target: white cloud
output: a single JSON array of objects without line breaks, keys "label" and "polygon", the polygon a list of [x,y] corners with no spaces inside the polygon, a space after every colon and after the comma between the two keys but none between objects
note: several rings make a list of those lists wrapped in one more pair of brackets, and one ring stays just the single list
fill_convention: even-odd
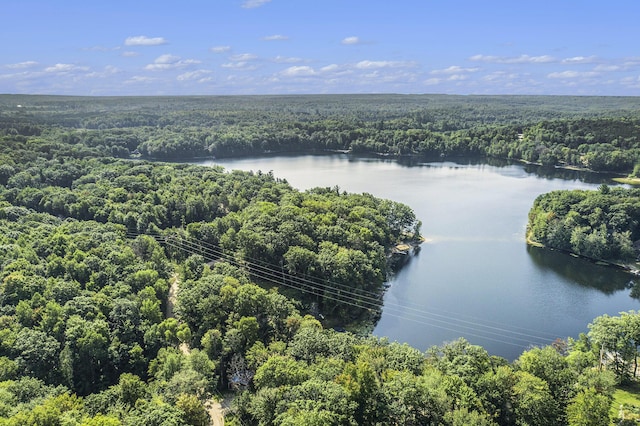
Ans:
[{"label": "white cloud", "polygon": [[73,64],[65,64],[59,63],[52,66],[48,67],[44,69],[45,72],[50,73],[68,73],[74,71],[87,71],[90,69],[87,67],[83,67],[77,66]]},{"label": "white cloud", "polygon": [[476,72],[480,69],[478,68],[465,68],[458,66],[451,66],[445,69],[435,70],[431,71],[431,74],[450,74],[471,73]]},{"label": "white cloud", "polygon": [[415,66],[415,63],[411,62],[395,61],[373,61],[365,60],[357,63],[355,67],[359,69],[370,69],[387,68],[410,67]]},{"label": "white cloud", "polygon": [[86,77],[93,78],[102,78],[110,76],[119,73],[120,71],[121,70],[116,67],[111,65],[106,65],[102,71],[98,71],[86,74]]},{"label": "white cloud", "polygon": [[341,42],[344,45],[352,45],[361,44],[361,40],[356,36],[351,36],[343,39]]},{"label": "white cloud", "polygon": [[178,56],[173,55],[169,54],[163,54],[155,59],[154,63],[157,64],[172,64],[177,63],[180,59],[180,57]]},{"label": "white cloud", "polygon": [[594,77],[600,75],[599,73],[591,71],[584,72],[567,70],[565,71],[548,73],[547,78],[558,79],[568,79],[583,78],[587,78]]},{"label": "white cloud", "polygon": [[[355,90],[377,91],[386,84],[392,90],[408,91],[410,86],[419,82],[419,74],[411,70],[416,64],[412,62],[394,61],[362,61],[355,63],[348,63],[344,64],[332,63],[319,67],[314,67],[307,65],[297,65],[291,66],[273,75],[270,81],[275,84],[286,84],[277,88],[281,90],[294,91],[302,90],[306,92],[314,90],[319,93],[324,92],[330,88],[340,87],[344,90]],[[290,84],[311,84],[305,87],[295,86]]]},{"label": "white cloud", "polygon": [[556,62],[557,59],[549,55],[536,56],[522,55],[515,58],[508,58],[506,63],[526,63],[530,64],[545,63],[549,63]]},{"label": "white cloud", "polygon": [[503,71],[498,71],[485,75],[481,80],[491,82],[497,81],[499,82],[507,80],[512,80],[517,79],[523,77],[516,73],[510,73]]},{"label": "white cloud", "polygon": [[70,71],[74,68],[74,64],[64,64],[58,63],[58,64],[48,67],[43,70],[46,72],[66,72]]},{"label": "white cloud", "polygon": [[272,0],[245,0],[242,5],[242,8],[250,9],[252,8],[256,8],[264,5],[265,4],[270,2]]},{"label": "white cloud", "polygon": [[144,76],[134,76],[129,79],[123,82],[126,84],[135,84],[142,83],[146,84],[151,83],[157,80],[156,78]]},{"label": "white cloud", "polygon": [[554,62],[557,60],[555,58],[549,55],[535,56],[522,55],[519,57],[514,59],[513,63],[549,63]]},{"label": "white cloud", "polygon": [[273,58],[273,62],[280,63],[293,63],[301,62],[305,61],[301,58],[296,57],[292,57],[276,56],[277,57]]},{"label": "white cloud", "polygon": [[228,69],[232,69],[245,71],[249,71],[257,69],[257,67],[255,64],[245,61],[235,61],[233,62],[225,63],[220,66]]},{"label": "white cloud", "polygon": [[388,61],[362,61],[357,63],[348,63],[344,64],[332,63],[319,67],[313,67],[306,65],[291,66],[273,75],[270,82],[281,85],[276,88],[282,91],[312,93],[327,93],[333,91],[378,92],[382,86],[390,91],[409,92],[415,89],[416,85],[420,80],[420,73],[412,70],[414,62]]},{"label": "white cloud", "polygon": [[34,61],[24,61],[26,62],[22,62],[13,64],[9,64],[5,65],[6,68],[15,69],[21,69],[30,68],[38,65],[38,62]]},{"label": "white cloud", "polygon": [[622,85],[627,87],[628,88],[636,89],[640,88],[640,76],[636,77],[627,77],[621,80]]},{"label": "white cloud", "polygon": [[394,69],[392,72],[388,72],[384,69],[376,69],[372,70],[369,70],[365,73],[361,75],[356,74],[352,77],[353,83],[362,86],[370,86],[373,90],[380,85],[392,85],[396,87],[406,86],[407,84],[416,82],[418,76],[414,73],[403,71],[398,71]]},{"label": "white cloud", "polygon": [[599,64],[594,69],[594,71],[601,72],[610,72],[621,71],[625,69],[625,67],[617,65],[613,65]]},{"label": "white cloud", "polygon": [[263,37],[262,40],[267,41],[284,41],[289,39],[290,38],[284,35],[275,34],[277,35],[272,35]]},{"label": "white cloud", "polygon": [[308,77],[317,75],[316,71],[312,67],[308,66],[292,66],[280,72],[279,75],[286,77]]},{"label": "white cloud", "polygon": [[201,61],[190,59],[183,60],[178,56],[168,54],[164,54],[155,59],[153,63],[145,66],[145,69],[154,71],[163,70],[186,67],[190,65],[199,64]]},{"label": "white cloud", "polygon": [[595,56],[583,57],[585,56],[575,56],[577,57],[566,58],[561,61],[564,64],[584,64],[593,63],[597,60]]},{"label": "white cloud", "polygon": [[500,60],[500,58],[496,56],[478,54],[470,57],[469,60],[473,61],[486,62],[496,62]]},{"label": "white cloud", "polygon": [[469,58],[469,60],[473,61],[494,63],[511,64],[525,64],[548,63],[557,62],[557,59],[551,56],[547,55],[537,56],[521,55],[517,57],[505,57],[486,55],[482,55],[475,55]]},{"label": "white cloud", "polygon": [[430,78],[424,81],[425,86],[426,85],[436,85],[441,83],[442,81],[442,79],[438,78]]},{"label": "white cloud", "polygon": [[241,54],[233,55],[228,59],[235,62],[244,62],[253,60],[257,59],[257,56],[253,54],[248,53],[245,53]]},{"label": "white cloud", "polygon": [[140,55],[139,52],[131,51],[126,51],[122,52],[121,56],[126,57],[136,57]]},{"label": "white cloud", "polygon": [[485,62],[489,62],[498,60],[498,56],[484,55],[478,54],[467,58],[471,61]]},{"label": "white cloud", "polygon": [[468,80],[469,76],[465,74],[450,74],[446,78],[442,78],[436,77],[430,78],[424,81],[424,84],[429,85],[435,85],[447,82],[458,82]]},{"label": "white cloud", "polygon": [[339,70],[341,68],[336,64],[331,64],[319,69],[323,72],[334,72]]},{"label": "white cloud", "polygon": [[320,68],[318,72],[322,74],[328,78],[332,78],[334,79],[338,77],[344,77],[355,74],[359,70],[352,65],[353,64],[347,65],[339,65],[334,63]]},{"label": "white cloud", "polygon": [[207,70],[201,69],[203,70],[197,70],[184,73],[177,76],[177,81],[196,81],[200,83],[213,80],[212,79],[209,74],[213,74],[211,70]]},{"label": "white cloud", "polygon": [[629,57],[624,59],[625,60],[624,65],[627,66],[633,66],[640,65],[640,57]]},{"label": "white cloud", "polygon": [[162,37],[155,37],[137,36],[133,36],[126,39],[124,44],[127,46],[154,46],[167,44],[167,41]]},{"label": "white cloud", "polygon": [[231,46],[215,46],[210,48],[210,51],[214,53],[225,53],[230,51],[231,50]]}]

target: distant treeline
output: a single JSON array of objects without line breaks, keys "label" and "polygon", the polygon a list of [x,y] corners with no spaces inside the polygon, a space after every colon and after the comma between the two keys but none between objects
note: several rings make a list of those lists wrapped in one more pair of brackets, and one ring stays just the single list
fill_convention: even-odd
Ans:
[{"label": "distant treeline", "polygon": [[16,136],[37,136],[97,150],[102,154],[124,157],[136,152],[147,158],[166,159],[245,156],[276,152],[311,152],[325,150],[347,150],[354,153],[372,153],[395,156],[487,156],[538,163],[548,166],[573,166],[596,170],[629,173],[640,160],[640,103],[637,98],[609,97],[391,95],[367,95],[142,98],[81,98],[6,96],[0,96],[0,134]]}]

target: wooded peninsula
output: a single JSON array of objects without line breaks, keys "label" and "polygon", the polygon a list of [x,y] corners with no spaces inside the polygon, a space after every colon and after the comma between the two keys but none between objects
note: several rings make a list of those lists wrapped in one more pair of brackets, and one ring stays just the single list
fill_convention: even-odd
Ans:
[{"label": "wooded peninsula", "polygon": [[[342,326],[375,322],[382,306],[383,286],[393,268],[393,250],[399,243],[418,244],[421,224],[409,206],[369,194],[349,194],[336,187],[299,191],[272,173],[244,172],[166,162],[179,159],[339,151],[388,157],[445,158],[464,156],[522,161],[546,167],[570,167],[635,176],[640,170],[640,99],[621,97],[375,95],[184,97],[79,97],[0,95],[0,425],[208,425],[221,392],[230,392],[234,400],[224,419],[230,425],[603,425],[640,418],[640,406],[618,410],[621,387],[637,381],[640,340],[640,315],[633,312],[595,318],[584,335],[529,349],[512,363],[462,339],[423,351],[362,332],[345,332]],[[603,186],[597,191],[560,191],[538,196],[529,215],[529,240],[592,258],[635,262],[640,231],[640,190]]]}]

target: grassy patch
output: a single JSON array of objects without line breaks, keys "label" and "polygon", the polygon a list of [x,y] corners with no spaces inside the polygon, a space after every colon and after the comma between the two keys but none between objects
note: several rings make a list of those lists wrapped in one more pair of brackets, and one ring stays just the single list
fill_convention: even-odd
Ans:
[{"label": "grassy patch", "polygon": [[612,419],[616,420],[621,418],[620,417],[621,410],[624,415],[624,419],[633,419],[637,421],[640,420],[640,385],[634,384],[635,385],[619,386],[614,393],[610,414]]},{"label": "grassy patch", "polygon": [[613,178],[612,180],[618,183],[633,185],[640,185],[640,178],[631,178],[628,177],[624,178]]}]

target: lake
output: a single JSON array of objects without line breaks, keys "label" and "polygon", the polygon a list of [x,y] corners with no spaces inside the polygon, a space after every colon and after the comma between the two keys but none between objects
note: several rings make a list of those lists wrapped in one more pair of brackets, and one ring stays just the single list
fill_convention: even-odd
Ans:
[{"label": "lake", "polygon": [[630,297],[628,285],[634,278],[625,272],[601,266],[557,252],[526,246],[525,235],[528,212],[538,194],[560,189],[595,189],[603,182],[610,184],[606,176],[569,171],[541,170],[536,167],[502,163],[490,164],[461,160],[424,162],[355,157],[345,154],[327,155],[281,156],[203,161],[196,163],[203,165],[219,164],[227,169],[272,171],[276,177],[285,179],[293,186],[302,190],[318,186],[338,187],[349,192],[363,192],[405,203],[412,207],[423,224],[422,233],[427,239],[417,254],[391,279],[385,296],[382,316],[374,331],[375,335],[388,337],[392,341],[406,342],[420,350],[462,337],[485,348],[492,354],[512,360],[531,345],[547,345],[557,338],[577,337],[596,316],[640,308],[640,301]]}]

